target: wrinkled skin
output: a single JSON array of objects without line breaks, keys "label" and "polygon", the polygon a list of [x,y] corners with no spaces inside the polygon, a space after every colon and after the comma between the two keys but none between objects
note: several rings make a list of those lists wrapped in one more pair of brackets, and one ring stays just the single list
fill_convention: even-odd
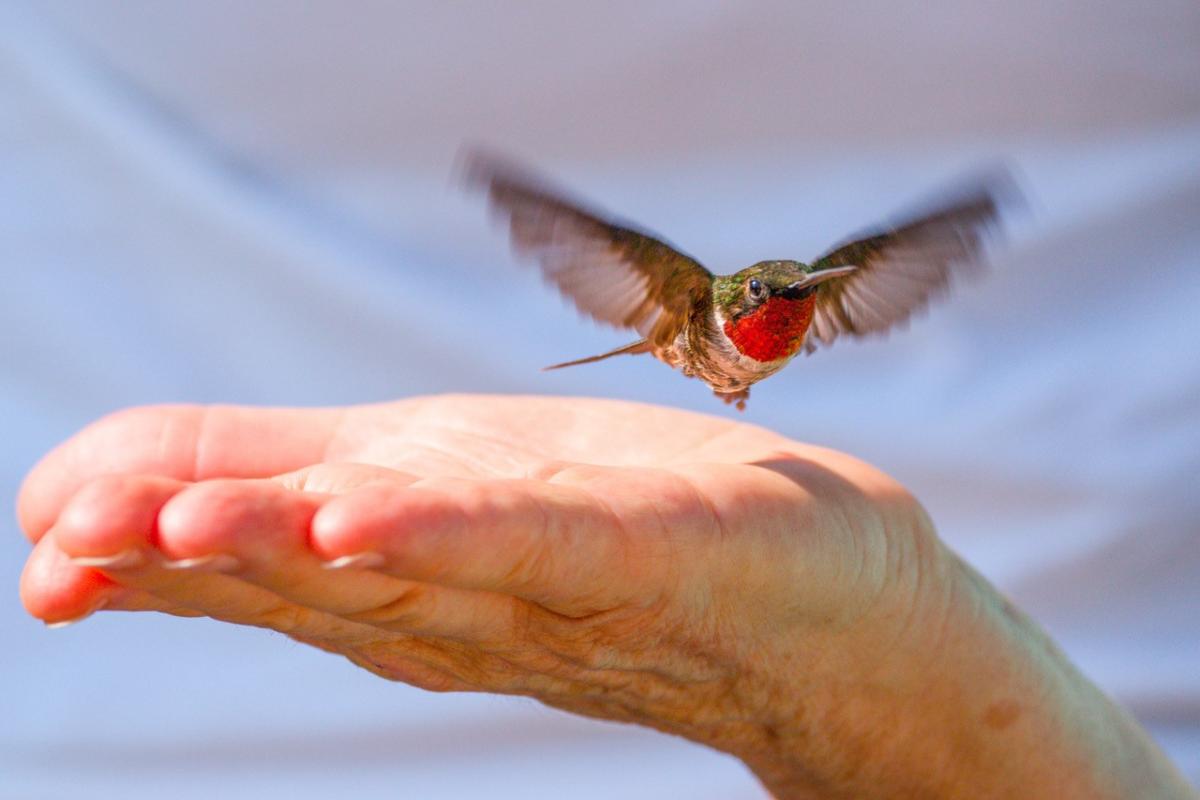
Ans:
[{"label": "wrinkled skin", "polygon": [[98,422],[47,456],[28,477],[19,500],[20,521],[35,545],[22,579],[22,597],[30,613],[49,622],[71,620],[95,610],[150,610],[270,628],[347,659],[379,675],[434,690],[471,690],[527,695],[575,713],[644,724],[728,751],[744,759],[779,796],[950,795],[977,780],[999,748],[1038,767],[1032,753],[1054,753],[1040,734],[1030,744],[987,720],[1053,715],[1063,680],[1053,677],[1011,685],[1028,660],[1009,641],[1026,621],[940,544],[919,504],[893,480],[847,456],[792,441],[758,427],[666,409],[593,399],[466,397],[421,398],[336,411],[164,407],[127,410]]}]

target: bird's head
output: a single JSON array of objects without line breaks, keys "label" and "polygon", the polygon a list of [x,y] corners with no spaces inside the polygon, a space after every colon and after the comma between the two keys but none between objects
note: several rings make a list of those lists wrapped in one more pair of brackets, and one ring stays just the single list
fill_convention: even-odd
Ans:
[{"label": "bird's head", "polygon": [[[809,266],[795,261],[762,261],[732,275],[719,277],[714,284],[713,300],[724,332],[742,354],[757,361],[770,362],[793,356],[802,344],[813,314],[814,292],[825,276],[822,272],[812,272]],[[843,275],[843,270],[831,271]]]},{"label": "bird's head", "polygon": [[714,301],[724,319],[735,321],[753,313],[769,303],[772,299],[799,300],[810,295],[815,285],[808,282],[807,266],[798,261],[761,261],[732,275],[718,277],[714,290]]}]

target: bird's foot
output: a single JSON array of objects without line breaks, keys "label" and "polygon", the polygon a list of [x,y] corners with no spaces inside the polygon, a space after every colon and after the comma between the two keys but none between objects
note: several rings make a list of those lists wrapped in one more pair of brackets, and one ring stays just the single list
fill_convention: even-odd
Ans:
[{"label": "bird's foot", "polygon": [[734,392],[722,392],[714,390],[714,394],[723,400],[727,405],[732,404],[740,411],[744,411],[749,397],[749,388]]}]

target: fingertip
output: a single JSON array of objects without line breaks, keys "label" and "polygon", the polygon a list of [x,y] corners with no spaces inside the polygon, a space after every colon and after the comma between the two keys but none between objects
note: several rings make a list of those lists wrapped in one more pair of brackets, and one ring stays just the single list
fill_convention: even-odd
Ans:
[{"label": "fingertip", "polygon": [[405,486],[376,486],[366,487],[330,500],[317,511],[311,523],[311,548],[322,558],[330,560],[346,555],[367,551],[396,555],[414,532],[425,534],[447,531],[462,522],[456,505],[439,492]]},{"label": "fingertip", "polygon": [[206,556],[214,552],[242,553],[275,549],[282,545],[290,548],[306,539],[310,520],[325,498],[321,495],[289,489],[271,480],[259,479],[223,479],[194,484],[168,501],[158,515],[158,546],[166,556],[176,559],[191,559]]},{"label": "fingertip", "polygon": [[78,557],[105,557],[148,545],[152,537],[159,508],[187,484],[177,480],[155,476],[134,476],[110,475],[94,479],[83,486],[69,500],[59,516],[54,529],[57,543],[67,555]]},{"label": "fingertip", "polygon": [[184,405],[159,405],[124,409],[100,418],[51,451],[29,471],[16,499],[18,520],[27,537],[36,542],[54,525],[64,505],[83,483],[106,474],[153,474],[191,481],[217,475],[265,479],[319,461],[346,413],[336,409],[285,409]]},{"label": "fingertip", "polygon": [[49,479],[47,463],[53,452],[41,459],[32,467],[23,480],[18,491],[16,503],[16,512],[18,523],[26,538],[35,543],[39,541],[53,524],[57,504],[53,500],[59,492],[53,491],[54,482]]},{"label": "fingertip", "polygon": [[159,512],[157,524],[157,545],[164,555],[172,559],[188,559],[202,556],[230,545],[233,532],[245,526],[252,512],[252,504],[248,501],[246,487],[236,480],[213,480],[191,486],[170,499]]},{"label": "fingertip", "polygon": [[56,547],[52,535],[42,539],[27,560],[19,581],[19,593],[23,606],[31,616],[49,623],[77,620],[92,613],[106,601],[116,584],[98,571],[74,565],[67,555]]},{"label": "fingertip", "polygon": [[363,550],[363,542],[374,540],[375,523],[390,505],[394,491],[391,487],[373,486],[363,488],[332,499],[316,511],[310,525],[310,547],[316,556],[326,561],[332,561]]},{"label": "fingertip", "polygon": [[203,408],[196,406],[160,406],[132,407],[111,413],[89,424],[46,454],[28,472],[19,490],[16,504],[18,521],[27,538],[36,543],[54,526],[64,506],[85,482],[108,473],[175,473],[179,469],[164,469],[164,455],[177,461],[191,458],[192,450],[186,446],[186,431],[201,419]]}]

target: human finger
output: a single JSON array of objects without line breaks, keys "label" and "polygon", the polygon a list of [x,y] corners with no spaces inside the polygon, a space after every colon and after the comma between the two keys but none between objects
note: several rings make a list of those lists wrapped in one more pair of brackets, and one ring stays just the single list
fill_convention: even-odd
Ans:
[{"label": "human finger", "polygon": [[82,485],[101,475],[143,473],[190,481],[216,477],[265,477],[293,470],[322,460],[341,422],[342,412],[332,409],[279,409],[224,406],[191,406],[180,405],[135,408],[117,412],[94,423],[46,455],[28,474],[18,495],[18,519],[27,536],[35,542],[53,525],[66,502]]},{"label": "human finger", "polygon": [[[665,588],[657,577],[668,570],[673,537],[682,532],[667,528],[697,521],[696,498],[654,472],[590,467],[587,485],[537,480],[439,480],[406,487],[374,486],[332,499],[317,511],[312,523],[313,550],[331,560],[352,555],[371,562],[375,569],[401,578],[461,588],[511,594],[568,614],[588,613],[618,605],[648,587]],[[606,489],[604,500],[595,489]]]},{"label": "human finger", "polygon": [[86,618],[99,610],[158,611],[191,617],[198,612],[167,602],[145,592],[120,585],[96,569],[75,564],[58,546],[53,530],[38,542],[28,557],[20,579],[20,597],[29,614],[53,627],[65,626]]},{"label": "human finger", "polygon": [[314,514],[332,498],[328,495],[294,490],[274,481],[214,480],[190,485],[167,502],[158,516],[157,545],[170,567],[187,571],[214,570],[268,591],[294,605],[390,631],[471,640],[501,640],[510,635],[516,610],[514,597],[483,592],[474,592],[397,579],[372,569],[370,564],[344,560],[331,569],[309,549],[309,526]]}]

